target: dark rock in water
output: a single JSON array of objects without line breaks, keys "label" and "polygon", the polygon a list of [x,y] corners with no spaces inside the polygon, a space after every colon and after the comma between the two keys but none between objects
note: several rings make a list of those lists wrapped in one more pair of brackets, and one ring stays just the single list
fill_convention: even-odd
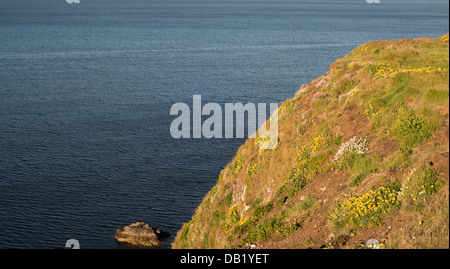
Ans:
[{"label": "dark rock in water", "polygon": [[135,247],[157,247],[161,245],[164,239],[170,235],[169,233],[161,231],[160,229],[154,228],[143,222],[138,222],[120,229],[118,229],[114,237],[117,241],[121,243],[125,243]]}]

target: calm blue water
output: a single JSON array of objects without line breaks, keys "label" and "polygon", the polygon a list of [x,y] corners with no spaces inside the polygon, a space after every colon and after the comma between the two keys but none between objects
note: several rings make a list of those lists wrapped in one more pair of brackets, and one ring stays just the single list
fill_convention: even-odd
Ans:
[{"label": "calm blue water", "polygon": [[77,5],[69,5],[63,0],[0,0],[0,248],[63,248],[67,239],[79,239],[82,248],[119,248],[112,237],[116,229],[136,221],[143,221],[175,234],[215,183],[221,168],[227,164],[243,141],[239,139],[217,140],[175,140],[170,135],[170,124],[174,117],[169,115],[171,105],[178,102],[192,103],[193,94],[201,94],[204,102],[255,102],[274,103],[292,97],[299,86],[325,73],[332,62],[348,53],[358,45],[370,40],[441,36],[449,31],[448,1],[396,1],[382,0],[380,5],[369,5],[363,0],[334,1],[175,0],[83,0]]}]

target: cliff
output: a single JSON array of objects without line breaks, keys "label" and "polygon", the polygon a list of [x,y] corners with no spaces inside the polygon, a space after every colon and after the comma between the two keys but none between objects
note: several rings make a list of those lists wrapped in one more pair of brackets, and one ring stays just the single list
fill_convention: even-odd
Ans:
[{"label": "cliff", "polygon": [[220,174],[217,183],[205,197],[189,222],[183,225],[172,246],[178,248],[362,248],[369,239],[377,239],[382,248],[449,248],[449,242],[449,51],[448,34],[438,39],[425,38],[370,42],[360,46],[343,58],[336,61],[325,75],[301,87],[295,97],[284,102],[279,109],[279,146],[274,150],[259,150],[258,139],[249,139],[239,148],[235,157]]}]

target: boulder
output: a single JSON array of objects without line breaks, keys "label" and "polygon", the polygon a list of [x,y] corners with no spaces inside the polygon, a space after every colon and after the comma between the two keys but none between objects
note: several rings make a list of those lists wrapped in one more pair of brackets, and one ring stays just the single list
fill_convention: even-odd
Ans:
[{"label": "boulder", "polygon": [[170,235],[169,233],[161,231],[160,229],[154,228],[143,222],[137,222],[123,228],[118,229],[114,237],[119,243],[123,243],[128,244],[134,247],[144,247],[154,248],[158,247],[162,244],[164,239]]}]

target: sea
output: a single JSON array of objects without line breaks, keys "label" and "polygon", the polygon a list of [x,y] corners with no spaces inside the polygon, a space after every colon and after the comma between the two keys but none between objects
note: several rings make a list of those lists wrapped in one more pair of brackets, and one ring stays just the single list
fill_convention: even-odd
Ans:
[{"label": "sea", "polygon": [[213,139],[200,138],[174,139],[169,127],[176,117],[169,112],[173,104],[182,103],[193,106],[193,95],[201,95],[203,103],[277,103],[293,97],[301,85],[325,74],[335,60],[343,57],[361,44],[373,40],[427,37],[436,38],[449,32],[449,2],[445,0],[381,0],[379,4],[362,0],[78,0],[23,0],[0,0],[0,249],[63,249],[69,239],[76,239],[82,249],[123,249],[113,238],[116,229],[140,221],[169,232],[171,236],[161,248],[168,248],[184,222],[188,222],[205,195],[216,183],[220,173],[244,142],[243,138]]}]

